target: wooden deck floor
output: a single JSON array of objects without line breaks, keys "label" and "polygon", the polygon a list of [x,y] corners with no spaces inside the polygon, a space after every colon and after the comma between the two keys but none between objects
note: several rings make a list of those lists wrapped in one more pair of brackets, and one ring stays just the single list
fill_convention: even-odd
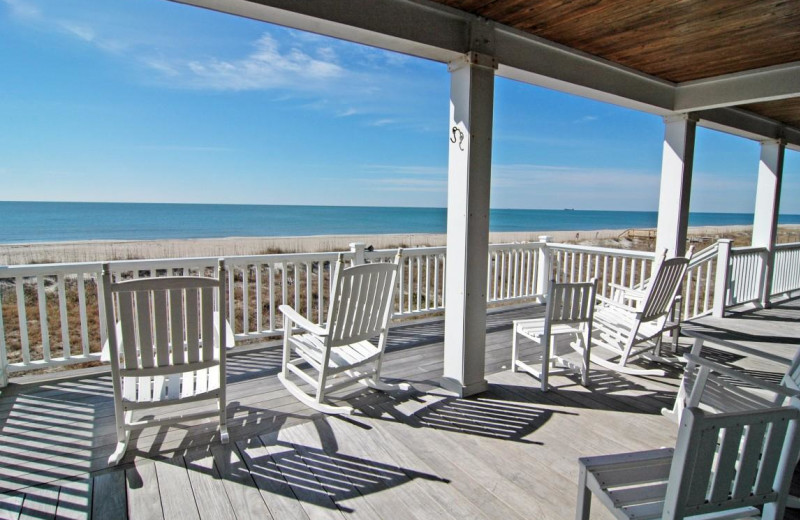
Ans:
[{"label": "wooden deck floor", "polygon": [[[293,518],[435,519],[490,518],[562,519],[574,517],[578,456],[674,445],[677,426],[659,414],[661,407],[672,405],[679,380],[676,371],[665,377],[624,377],[607,371],[593,370],[588,390],[571,377],[553,377],[555,390],[542,394],[531,377],[508,371],[512,318],[531,315],[531,308],[491,314],[487,332],[487,372],[491,390],[474,398],[458,399],[439,391],[434,381],[442,374],[442,321],[393,328],[383,375],[413,382],[417,391],[390,395],[359,390],[348,397],[360,412],[346,419],[314,415],[287,394],[277,381],[279,350],[272,348],[229,355],[230,445],[220,445],[214,422],[148,429],[134,437],[123,466],[108,469],[105,462],[114,445],[112,390],[108,374],[82,374],[64,379],[31,378],[10,385],[0,396],[0,517],[5,518]],[[796,322],[800,319],[800,303],[790,303],[774,310],[753,313],[754,319]],[[798,342],[776,342],[775,350],[791,357]],[[610,518],[600,507],[594,507],[594,518]],[[760,364],[757,372],[768,377],[771,369]]]}]

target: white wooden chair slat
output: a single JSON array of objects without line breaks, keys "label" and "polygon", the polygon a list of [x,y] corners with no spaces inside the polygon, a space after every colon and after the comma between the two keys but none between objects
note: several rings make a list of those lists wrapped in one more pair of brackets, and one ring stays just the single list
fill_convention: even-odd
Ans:
[{"label": "white wooden chair slat", "polygon": [[730,494],[732,490],[732,484],[737,473],[736,462],[737,457],[741,444],[743,430],[742,426],[738,425],[727,429],[722,437],[719,449],[719,457],[721,461],[729,461],[732,463],[724,464],[720,464],[720,466],[712,477],[711,488],[709,495],[709,500],[713,502],[719,502],[727,498]]},{"label": "white wooden chair slat", "polygon": [[[110,464],[117,464],[125,454],[131,430],[158,424],[168,424],[184,420],[212,416],[219,416],[221,441],[227,442],[224,357],[226,347],[232,332],[223,317],[214,312],[215,295],[221,309],[225,309],[225,268],[221,261],[217,278],[185,277],[162,277],[112,283],[109,264],[103,266],[103,298],[106,323],[114,323],[114,300],[116,295],[119,324],[108,327],[108,341],[106,347],[112,366],[118,445],[109,459]],[[149,413],[141,418],[134,418],[133,411],[202,400],[215,400],[218,405],[216,410],[156,417]]]},{"label": "white wooden chair slat", "polygon": [[198,393],[196,390],[196,383],[195,381],[198,375],[198,371],[193,371],[185,373],[181,380],[180,389],[180,395],[179,399],[185,399],[189,398]]},{"label": "white wooden chair slat", "polygon": [[[690,479],[690,485],[686,485],[686,500],[691,503],[697,503],[702,501],[707,493],[711,476],[710,471],[703,471],[703,468],[710,467],[716,455],[716,450],[719,431],[713,430],[700,430],[696,439],[692,439],[694,446],[694,452],[689,459],[692,463],[686,469],[685,477]],[[676,447],[676,451],[680,451],[681,447]],[[720,464],[725,462],[720,458]]]},{"label": "white wooden chair slat", "polygon": [[[406,389],[407,385],[388,385],[380,380],[381,357],[385,348],[402,250],[392,263],[378,263],[358,265],[345,269],[343,257],[339,257],[332,279],[328,318],[324,327],[310,322],[286,304],[279,307],[284,316],[284,346],[282,370],[278,377],[291,394],[307,405],[325,413],[351,413],[353,408],[346,406],[335,406],[326,402],[326,393],[357,381],[380,390],[396,388]],[[306,392],[289,378],[291,372],[312,388],[313,395]],[[306,332],[296,334],[293,330],[295,324]],[[373,345],[369,340],[377,336],[377,345]],[[333,382],[328,381],[335,376]]]},{"label": "white wooden chair slat", "polygon": [[184,364],[185,360],[184,333],[182,294],[182,290],[172,289],[169,293],[170,306],[169,309],[171,341],[172,345],[172,361],[174,365]]},{"label": "white wooden chair slat", "polygon": [[127,367],[135,367],[139,365],[138,358],[138,352],[136,335],[134,327],[133,300],[133,293],[121,293],[118,295],[119,301],[119,317],[121,325],[121,332],[125,365]]},{"label": "white wooden chair slat", "polygon": [[153,293],[154,320],[156,355],[157,365],[161,366],[169,364],[170,360],[169,333],[168,327],[167,296],[166,292],[162,291],[157,291]]},{"label": "white wooden chair slat", "polygon": [[208,380],[209,374],[208,369],[200,369],[195,372],[195,385],[194,394],[200,394],[205,393],[208,389]]},{"label": "white wooden chair slat", "polygon": [[123,399],[129,401],[137,402],[138,381],[138,377],[124,377],[123,380]]},{"label": "white wooden chair slat", "polygon": [[[605,349],[614,355],[609,359],[598,356],[592,357],[592,361],[604,367],[632,375],[664,375],[664,370],[638,368],[627,365],[632,359],[653,351],[657,360],[663,332],[675,328],[675,324],[666,321],[673,309],[684,276],[693,252],[691,247],[685,257],[666,258],[666,250],[663,254],[654,274],[648,282],[642,298],[632,298],[626,295],[628,291],[616,290],[610,298],[600,298],[601,302],[595,313],[597,339],[594,345]],[[636,300],[636,306],[630,306],[623,302]]]},{"label": "white wooden chair slat", "polygon": [[183,374],[172,374],[166,377],[166,398],[172,400],[180,398],[181,382],[184,378]]},{"label": "white wooden chair slat", "polygon": [[681,519],[701,514],[705,518],[741,518],[760,514],[756,506],[763,506],[762,518],[775,520],[782,518],[789,485],[800,445],[797,434],[800,411],[792,407],[779,408],[723,414],[708,414],[692,406],[686,410],[682,418],[675,450],[663,449],[579,459],[579,490],[576,519],[589,519],[592,493],[618,518],[648,518]]},{"label": "white wooden chair slat", "polygon": [[[732,498],[736,499],[740,499],[748,497],[755,484],[759,468],[760,456],[761,455],[759,447],[755,442],[749,442],[743,446],[735,481],[732,490]],[[765,422],[760,424],[753,424],[749,426],[748,435],[754,438],[763,438],[767,426]]]},{"label": "white wooden chair slat", "polygon": [[[597,285],[597,279],[582,283],[557,283],[553,280],[550,281],[544,318],[534,318],[513,321],[511,371],[523,370],[539,379],[541,388],[544,392],[549,388],[548,377],[552,367],[558,362],[564,369],[579,372],[583,386],[588,385],[588,366],[591,347],[591,336]],[[539,345],[543,351],[540,366],[535,366],[521,360],[518,336],[526,338]],[[573,336],[576,340],[569,345],[581,355],[581,361],[577,364],[554,352],[553,345],[555,338],[563,335]]]},{"label": "white wooden chair slat", "polygon": [[[771,427],[766,431],[766,444],[760,465],[761,465],[754,488],[754,492],[758,494],[763,494],[771,492],[773,488],[773,483],[770,477],[777,469],[780,462],[783,439],[786,435],[789,426],[788,421],[772,423]],[[792,462],[792,467],[796,461],[796,457]]]},{"label": "white wooden chair slat", "polygon": [[214,359],[215,343],[214,334],[215,326],[214,319],[213,296],[213,290],[210,288],[205,288],[201,290],[202,303],[201,307],[202,339],[202,357],[203,361],[208,361]]},{"label": "white wooden chair slat", "polygon": [[199,349],[200,345],[198,315],[198,294],[196,290],[190,289],[184,290],[185,320],[187,359],[189,363],[195,363],[201,360]]},{"label": "white wooden chair slat", "polygon": [[138,291],[134,293],[135,303],[135,318],[137,326],[139,355],[141,366],[144,368],[149,368],[154,366],[154,355],[150,306],[150,293],[143,291]]}]

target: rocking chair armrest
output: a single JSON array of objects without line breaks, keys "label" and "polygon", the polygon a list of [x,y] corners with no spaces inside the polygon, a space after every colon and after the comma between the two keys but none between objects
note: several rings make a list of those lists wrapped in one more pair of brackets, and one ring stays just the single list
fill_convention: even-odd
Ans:
[{"label": "rocking chair armrest", "polygon": [[297,325],[308,332],[321,336],[325,336],[328,334],[328,330],[312,322],[301,315],[290,306],[288,305],[280,305],[279,309],[283,314],[284,316]]},{"label": "rocking chair armrest", "polygon": [[614,283],[610,283],[609,286],[616,291],[622,292],[624,298],[641,300],[645,298],[646,292],[643,290],[629,287]]},{"label": "rocking chair armrest", "polygon": [[624,304],[618,301],[599,295],[595,297],[603,304],[615,307],[619,309],[627,311],[633,314],[639,313],[638,309],[629,305]]},{"label": "rocking chair armrest", "polygon": [[789,398],[800,397],[800,390],[795,390],[782,385],[777,385],[748,375],[702,357],[685,352],[684,357],[687,361],[701,366],[725,376],[733,378],[748,384]]}]

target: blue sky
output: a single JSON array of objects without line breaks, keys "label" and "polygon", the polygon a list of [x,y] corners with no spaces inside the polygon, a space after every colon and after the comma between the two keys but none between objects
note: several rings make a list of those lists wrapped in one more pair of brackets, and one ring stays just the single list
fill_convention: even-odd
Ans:
[{"label": "blue sky", "polygon": [[[35,200],[423,206],[446,206],[447,141],[449,77],[445,65],[160,0],[0,0],[0,178],[3,200]],[[656,210],[664,123],[658,117],[498,78],[496,83],[492,207]],[[700,128],[698,132],[691,211],[752,212],[760,147],[753,142]],[[800,153],[787,151],[782,212],[800,214]]]}]

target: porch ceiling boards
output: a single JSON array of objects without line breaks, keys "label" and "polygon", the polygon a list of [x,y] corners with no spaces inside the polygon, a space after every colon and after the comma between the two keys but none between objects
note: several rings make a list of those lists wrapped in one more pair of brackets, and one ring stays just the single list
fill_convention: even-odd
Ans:
[{"label": "porch ceiling boards", "polygon": [[[432,0],[437,2],[670,82],[678,84],[800,62],[800,5],[796,1],[776,0],[633,0],[622,2],[606,2],[591,0]],[[741,105],[745,109],[792,126],[800,126],[800,99],[795,98]]]}]

